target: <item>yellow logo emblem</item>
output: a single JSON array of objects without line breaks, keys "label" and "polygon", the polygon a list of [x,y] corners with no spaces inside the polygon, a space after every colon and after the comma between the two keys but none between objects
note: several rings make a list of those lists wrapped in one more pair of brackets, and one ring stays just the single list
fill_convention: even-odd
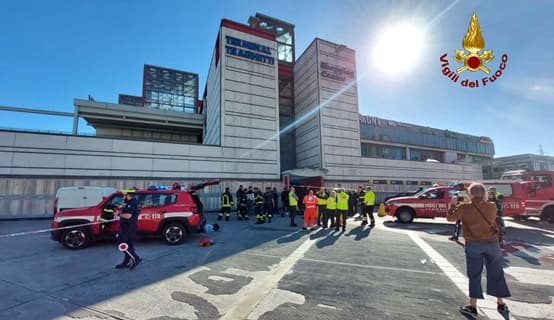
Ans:
[{"label": "yellow logo emblem", "polygon": [[477,17],[476,13],[473,13],[469,23],[468,30],[464,38],[462,43],[464,50],[455,50],[455,60],[465,65],[455,70],[458,74],[468,70],[474,72],[480,70],[489,75],[490,71],[484,64],[493,60],[494,58],[492,50],[484,50],[485,44]]}]

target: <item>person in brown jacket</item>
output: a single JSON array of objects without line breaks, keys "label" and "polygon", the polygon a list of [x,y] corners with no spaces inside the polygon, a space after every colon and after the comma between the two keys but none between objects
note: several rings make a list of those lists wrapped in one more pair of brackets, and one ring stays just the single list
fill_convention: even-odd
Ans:
[{"label": "person in brown jacket", "polygon": [[473,182],[468,189],[470,202],[458,205],[455,196],[451,202],[447,216],[447,221],[454,221],[461,220],[465,245],[467,275],[469,279],[469,305],[460,307],[459,312],[477,318],[477,299],[484,299],[481,284],[481,276],[484,263],[486,267],[487,285],[487,294],[497,297],[497,310],[502,313],[508,312],[508,308],[503,301],[503,297],[510,297],[511,295],[507,286],[503,270],[503,256],[498,241],[499,231],[496,225],[496,204],[487,201],[487,193],[483,184]]}]

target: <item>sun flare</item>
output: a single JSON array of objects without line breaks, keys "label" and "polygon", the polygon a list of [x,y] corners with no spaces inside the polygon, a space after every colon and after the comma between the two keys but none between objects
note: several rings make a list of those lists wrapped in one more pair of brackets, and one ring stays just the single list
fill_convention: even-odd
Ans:
[{"label": "sun flare", "polygon": [[425,40],[423,30],[413,25],[407,24],[400,24],[387,27],[378,33],[373,50],[373,64],[384,73],[389,74],[396,74],[405,72],[416,66],[420,59],[422,54]]}]

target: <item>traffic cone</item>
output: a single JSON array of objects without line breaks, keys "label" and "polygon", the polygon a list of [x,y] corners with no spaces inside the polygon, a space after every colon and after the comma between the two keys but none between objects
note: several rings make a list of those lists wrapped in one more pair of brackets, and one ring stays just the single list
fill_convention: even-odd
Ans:
[{"label": "traffic cone", "polygon": [[385,207],[383,203],[380,203],[378,210],[378,215],[379,217],[383,217],[387,215],[385,209]]}]

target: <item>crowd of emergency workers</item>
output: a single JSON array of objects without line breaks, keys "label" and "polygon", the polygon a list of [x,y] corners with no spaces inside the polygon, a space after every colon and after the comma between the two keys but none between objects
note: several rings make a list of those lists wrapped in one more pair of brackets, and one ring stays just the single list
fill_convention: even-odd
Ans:
[{"label": "crowd of emergency workers", "polygon": [[[226,188],[220,198],[221,210],[218,216],[218,220],[231,220],[231,211],[236,201],[237,220],[248,220],[253,216],[256,224],[271,223],[274,216],[278,215],[282,217],[289,216],[291,227],[297,227],[296,217],[299,213],[299,209],[303,207],[303,230],[313,230],[318,227],[325,228],[332,228],[345,231],[347,218],[359,212],[362,217],[362,226],[375,227],[375,219],[373,214],[375,205],[375,194],[369,186],[359,186],[358,191],[352,190],[348,192],[340,186],[329,191],[322,187],[316,193],[314,188],[308,188],[306,194],[300,199],[294,186],[286,187],[280,193],[276,188],[266,187],[264,193],[260,188],[251,186],[247,188],[240,185],[233,198],[230,188]],[[281,200],[282,211],[279,210],[279,200]]]}]

